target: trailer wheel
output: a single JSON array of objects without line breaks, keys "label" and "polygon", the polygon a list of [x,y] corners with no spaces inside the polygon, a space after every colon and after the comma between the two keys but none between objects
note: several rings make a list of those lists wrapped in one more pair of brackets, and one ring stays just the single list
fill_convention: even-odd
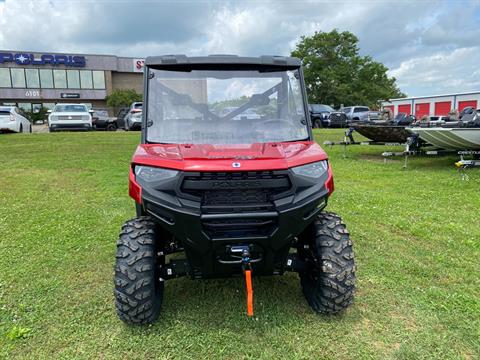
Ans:
[{"label": "trailer wheel", "polygon": [[157,240],[155,223],[148,217],[139,217],[126,222],[122,228],[117,245],[115,272],[114,276],[116,305],[117,314],[122,321],[129,324],[143,324],[155,322],[160,313],[164,290],[164,283],[159,278],[159,270],[165,259],[157,255],[161,248]]},{"label": "trailer wheel", "polygon": [[331,314],[339,312],[345,309],[353,302],[355,287],[355,269],[354,254],[349,234],[340,217],[333,213],[321,213],[313,224],[307,230],[299,240],[298,253],[301,259],[306,262],[306,269],[299,273],[303,292],[306,299],[313,310],[320,313]]}]

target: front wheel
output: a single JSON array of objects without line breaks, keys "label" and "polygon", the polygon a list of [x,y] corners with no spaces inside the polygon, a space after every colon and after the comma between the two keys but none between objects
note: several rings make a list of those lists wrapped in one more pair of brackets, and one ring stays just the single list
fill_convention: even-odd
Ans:
[{"label": "front wheel", "polygon": [[123,226],[117,243],[116,262],[114,279],[115,287],[116,308],[119,318],[127,324],[143,324],[155,322],[160,313],[164,290],[164,282],[160,280],[159,270],[165,260],[157,254],[162,250],[157,240],[155,223],[148,217],[139,217],[126,222]]},{"label": "front wheel", "polygon": [[340,217],[333,213],[321,213],[316,220],[299,239],[298,253],[301,259],[307,263],[304,271],[299,273],[303,292],[306,299],[313,310],[320,313],[331,314],[339,312],[347,308],[353,301],[355,289],[355,269],[354,254],[349,234]]},{"label": "front wheel", "polygon": [[314,127],[317,128],[323,128],[323,125],[321,120],[320,119],[316,119],[314,122]]}]

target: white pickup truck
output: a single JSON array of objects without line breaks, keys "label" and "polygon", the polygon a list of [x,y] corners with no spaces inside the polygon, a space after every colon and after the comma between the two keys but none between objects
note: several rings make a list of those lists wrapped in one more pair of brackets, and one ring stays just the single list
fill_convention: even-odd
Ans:
[{"label": "white pickup truck", "polygon": [[48,118],[49,131],[52,132],[59,130],[83,130],[88,131],[92,130],[92,119],[91,112],[85,104],[70,104],[62,103],[56,105],[51,112]]}]

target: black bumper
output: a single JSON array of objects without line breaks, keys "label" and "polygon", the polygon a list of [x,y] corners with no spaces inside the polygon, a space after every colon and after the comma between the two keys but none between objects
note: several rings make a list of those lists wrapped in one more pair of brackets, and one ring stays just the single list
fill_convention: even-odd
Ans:
[{"label": "black bumper", "polygon": [[50,127],[51,129],[56,131],[63,130],[71,130],[88,131],[92,130],[92,126],[91,126],[88,124],[52,124]]},{"label": "black bumper", "polygon": [[[326,205],[328,192],[324,185],[327,178],[327,173],[320,179],[314,180],[297,175],[290,171],[236,173],[241,175],[235,181],[235,176],[227,173],[178,173],[177,177],[161,182],[147,184],[137,180],[142,187],[142,206],[144,211],[157,221],[159,225],[181,242],[184,248],[194,277],[218,277],[241,273],[241,264],[230,254],[229,249],[233,246],[250,246],[253,270],[257,274],[271,275],[284,272],[287,256],[295,237],[304,231]],[[214,188],[220,184],[222,189]]]}]

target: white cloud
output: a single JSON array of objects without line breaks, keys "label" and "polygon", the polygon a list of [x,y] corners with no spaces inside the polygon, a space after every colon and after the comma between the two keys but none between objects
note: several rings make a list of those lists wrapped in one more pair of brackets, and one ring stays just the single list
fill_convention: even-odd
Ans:
[{"label": "white cloud", "polygon": [[359,37],[361,53],[370,55],[387,65],[397,78],[402,90],[410,95],[426,95],[437,88],[446,91],[466,91],[479,86],[477,81],[470,76],[479,68],[474,60],[480,52],[480,2],[411,1],[393,2],[364,1],[360,2],[288,1],[263,0],[259,1],[157,1],[145,0],[135,1],[89,0],[85,1],[35,0],[7,0],[0,3],[0,48],[7,50],[23,50],[114,54],[129,56],[143,56],[173,53],[196,55],[214,53],[233,53],[243,55],[275,54],[288,55],[302,35],[312,35],[316,30],[329,31],[335,28],[351,31]]},{"label": "white cloud", "polygon": [[389,75],[397,77],[400,87],[415,86],[423,93],[436,94],[455,92],[475,91],[480,89],[480,82],[479,71],[477,70],[480,52],[480,47],[469,47],[456,49],[450,52],[444,51],[413,58],[403,61],[397,68],[390,70]]}]

